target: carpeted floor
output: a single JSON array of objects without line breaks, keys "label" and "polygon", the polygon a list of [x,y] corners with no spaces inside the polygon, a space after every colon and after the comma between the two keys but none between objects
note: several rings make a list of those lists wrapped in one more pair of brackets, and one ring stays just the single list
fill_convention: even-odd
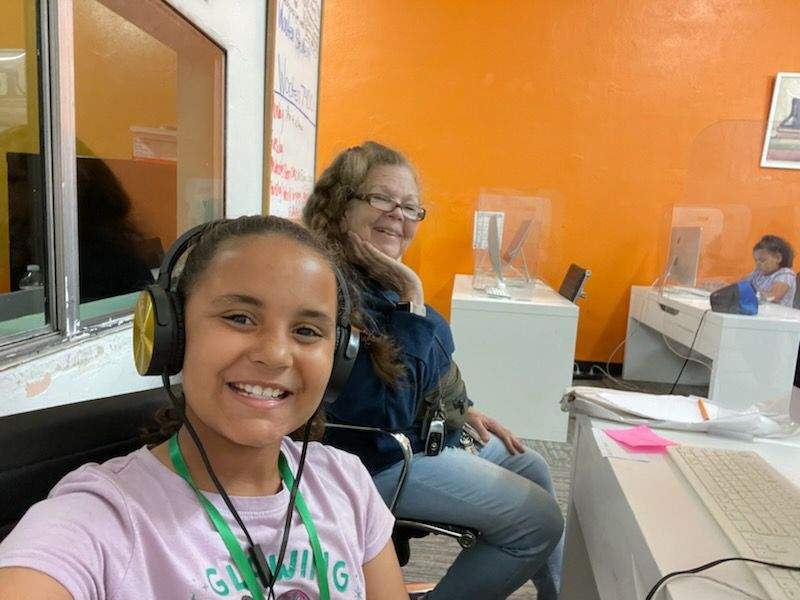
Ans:
[{"label": "carpeted floor", "polygon": [[[439,538],[435,536],[411,540],[411,558],[408,565],[404,568],[405,580],[409,582],[434,582],[441,578],[455,559],[460,549],[457,542]],[[543,455],[550,466],[558,501],[565,515],[569,492],[572,452],[571,444],[545,441],[524,440],[525,444]],[[509,598],[530,600],[536,598],[536,593],[532,584],[528,583]]]},{"label": "carpeted floor", "polygon": [[[408,565],[404,568],[405,580],[409,582],[434,582],[441,578],[452,563],[460,550],[457,542],[433,536],[411,541],[411,558]],[[569,493],[572,459],[572,446],[570,441],[564,443],[536,440],[524,440],[525,444],[543,455],[550,467],[556,491],[557,499],[565,516]],[[536,591],[529,581],[509,598],[516,600],[532,600],[536,598]],[[649,393],[668,393],[670,384],[648,383],[635,382],[638,388]],[[707,395],[707,388],[681,385],[674,392],[678,394],[692,394]],[[573,384],[603,387],[615,387],[611,381],[582,381],[576,380]]]}]

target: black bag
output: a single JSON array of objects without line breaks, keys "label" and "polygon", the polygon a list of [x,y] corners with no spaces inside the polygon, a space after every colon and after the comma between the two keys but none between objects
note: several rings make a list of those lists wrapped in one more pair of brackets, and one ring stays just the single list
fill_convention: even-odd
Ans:
[{"label": "black bag", "polygon": [[458,368],[452,360],[449,368],[440,378],[436,386],[423,396],[423,400],[418,410],[417,419],[423,422],[423,437],[427,436],[430,422],[438,415],[443,415],[447,431],[460,430],[466,422],[467,413],[470,403],[466,393],[466,389]]}]

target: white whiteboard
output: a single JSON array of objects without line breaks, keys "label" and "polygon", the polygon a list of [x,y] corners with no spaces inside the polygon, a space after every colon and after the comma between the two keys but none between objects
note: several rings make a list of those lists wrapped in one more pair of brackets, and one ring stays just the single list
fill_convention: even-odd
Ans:
[{"label": "white whiteboard", "polygon": [[274,16],[271,121],[271,140],[264,140],[271,145],[268,172],[269,214],[299,220],[304,203],[313,189],[315,163],[321,20],[321,0],[276,0]]}]

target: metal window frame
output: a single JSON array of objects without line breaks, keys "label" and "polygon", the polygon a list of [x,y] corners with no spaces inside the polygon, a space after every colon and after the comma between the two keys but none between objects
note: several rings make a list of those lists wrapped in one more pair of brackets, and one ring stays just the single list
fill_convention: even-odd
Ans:
[{"label": "metal window frame", "polygon": [[0,339],[0,368],[6,368],[33,354],[64,348],[64,343],[80,335],[79,307],[78,238],[77,224],[76,145],[75,141],[73,0],[41,0],[38,4],[40,68],[41,151],[44,177],[43,186],[47,229],[45,237],[48,260],[46,308],[49,324],[48,328],[23,332]]},{"label": "metal window frame", "polygon": [[[76,156],[74,33],[74,0],[38,0],[40,80],[41,144],[44,198],[46,217],[46,252],[49,260],[46,284],[46,304],[48,326],[0,338],[0,372],[36,357],[65,350],[89,338],[117,332],[131,326],[133,318],[132,311],[119,311],[80,322],[78,218]],[[225,211],[227,157],[226,148],[228,73],[226,48],[211,38],[185,15],[177,13],[222,51],[224,56],[222,82],[223,90],[221,143],[223,215]],[[174,8],[165,2],[166,7],[176,12]]]},{"label": "metal window frame", "polygon": [[[155,0],[154,4],[160,5],[160,9],[169,13],[191,27],[211,44],[221,51],[223,58],[221,65],[222,74],[219,78],[222,89],[222,100],[220,108],[221,114],[211,118],[220,120],[219,137],[221,152],[219,156],[222,200],[220,217],[224,217],[226,213],[227,192],[227,150],[226,146],[227,132],[228,82],[227,48],[223,46],[186,14],[179,10],[168,0]],[[112,332],[133,322],[133,306],[131,309],[112,312],[87,319],[80,320],[80,306],[78,302],[76,318],[77,333],[94,335]],[[137,24],[128,15],[121,12],[116,8],[111,8],[118,14],[132,23]],[[70,54],[74,57],[74,48],[70,39]],[[71,25],[68,34],[72,38],[74,30]],[[108,0],[97,0],[108,7]],[[144,31],[151,33],[145,27],[139,27]],[[71,3],[75,0],[60,0]],[[75,230],[77,240],[77,223]]]},{"label": "metal window frame", "polygon": [[50,139],[52,151],[52,170],[51,177],[55,279],[55,317],[56,329],[67,339],[76,336],[79,328],[78,218],[77,209],[76,142],[75,109],[73,2],[69,0],[47,0],[48,7],[50,51],[51,125]]}]

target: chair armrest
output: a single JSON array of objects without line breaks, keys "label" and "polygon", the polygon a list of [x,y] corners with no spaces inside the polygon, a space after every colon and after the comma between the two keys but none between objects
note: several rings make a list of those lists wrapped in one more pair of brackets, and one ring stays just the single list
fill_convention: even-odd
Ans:
[{"label": "chair armrest", "polygon": [[325,428],[340,429],[385,435],[391,436],[397,443],[402,451],[404,463],[399,476],[396,488],[389,506],[390,511],[394,514],[395,509],[399,500],[407,479],[410,472],[413,455],[412,447],[408,438],[405,434],[386,431],[378,428],[334,423],[326,423]]}]

